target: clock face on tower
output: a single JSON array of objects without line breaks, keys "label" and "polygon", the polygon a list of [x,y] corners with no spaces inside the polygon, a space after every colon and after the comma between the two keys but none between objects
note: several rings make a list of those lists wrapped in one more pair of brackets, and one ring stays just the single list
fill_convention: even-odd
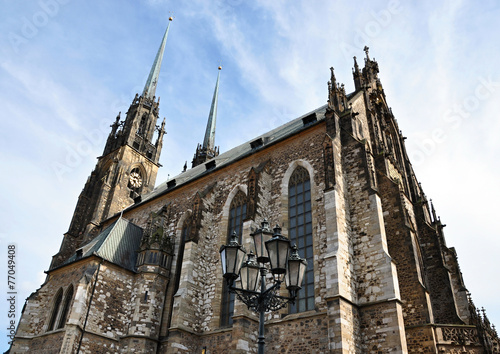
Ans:
[{"label": "clock face on tower", "polygon": [[136,169],[134,169],[131,173],[129,179],[130,185],[134,188],[138,188],[142,186],[142,178],[138,170]]}]

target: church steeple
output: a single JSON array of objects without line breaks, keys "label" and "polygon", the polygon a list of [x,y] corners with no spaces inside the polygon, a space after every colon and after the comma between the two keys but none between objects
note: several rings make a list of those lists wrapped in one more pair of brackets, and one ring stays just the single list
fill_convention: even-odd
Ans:
[{"label": "church steeple", "polygon": [[143,91],[142,96],[151,100],[154,98],[157,84],[161,67],[162,60],[170,26],[170,22],[174,19],[170,16],[169,21],[160,46],[157,53],[150,72]]},{"label": "church steeple", "polygon": [[215,87],[209,115],[203,144],[203,148],[210,149],[214,149],[215,133],[217,113],[218,96],[219,86],[220,72],[221,68],[219,65],[219,70]]},{"label": "church steeple", "polygon": [[[172,17],[171,16],[152,66],[141,96],[137,93],[130,106],[124,121],[118,122],[119,116],[113,126],[104,151],[103,156],[107,155],[121,146],[125,145],[129,145],[144,155],[155,163],[158,163],[163,139],[165,122],[160,126],[156,125],[159,117],[159,105],[160,99],[155,97],[156,89],[167,38]],[[156,142],[152,140],[155,135],[158,137]]]},{"label": "church steeple", "polygon": [[209,115],[205,134],[204,138],[203,145],[198,145],[197,149],[192,162],[192,168],[211,159],[218,156],[219,152],[217,147],[215,147],[215,135],[217,112],[218,97],[220,74],[222,68],[220,65],[218,69],[219,70],[217,78],[212,101]]},{"label": "church steeple", "polygon": [[157,125],[159,117],[159,98],[155,99],[155,93],[171,19],[169,17],[169,23],[165,32],[145,86],[141,96],[136,94],[123,121],[119,113],[112,125],[102,156],[98,157],[98,162],[88,179],[79,197],[75,211],[68,231],[65,236],[59,252],[54,256],[51,268],[60,264],[73,254],[78,247],[95,237],[99,230],[101,222],[131,204],[140,201],[142,195],[153,190],[159,166],[159,160],[165,132],[165,119],[161,125]]}]

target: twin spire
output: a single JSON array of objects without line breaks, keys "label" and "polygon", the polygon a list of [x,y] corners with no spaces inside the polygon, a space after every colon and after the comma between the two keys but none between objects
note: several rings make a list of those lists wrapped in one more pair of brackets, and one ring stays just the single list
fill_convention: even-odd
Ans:
[{"label": "twin spire", "polygon": [[[217,68],[219,70],[215,87],[203,143],[202,145],[198,145],[192,164],[192,168],[211,159],[219,155],[219,151],[218,147],[215,147],[215,134],[219,86],[221,65]],[[160,46],[157,53],[142,93],[142,97],[148,100],[153,100],[155,96],[158,81],[165,47],[169,31],[170,23],[174,18],[170,17],[168,25],[165,32]]]},{"label": "twin spire", "polygon": [[195,167],[219,155],[219,149],[215,145],[215,135],[217,112],[218,97],[220,74],[222,68],[220,65],[218,68],[218,73],[212,101],[209,115],[205,134],[203,143],[202,145],[198,144],[192,163],[192,167]]},{"label": "twin spire", "polygon": [[216,121],[217,115],[218,94],[219,88],[220,72],[222,68],[220,65],[218,68],[218,74],[215,87],[209,115],[204,139],[203,143],[203,147],[209,149],[214,149]]},{"label": "twin spire", "polygon": [[170,24],[170,22],[174,19],[170,16],[168,25],[165,32],[159,49],[157,53],[150,72],[143,91],[142,96],[151,100],[152,100],[155,95],[158,80],[162,62],[165,46],[167,40]]}]

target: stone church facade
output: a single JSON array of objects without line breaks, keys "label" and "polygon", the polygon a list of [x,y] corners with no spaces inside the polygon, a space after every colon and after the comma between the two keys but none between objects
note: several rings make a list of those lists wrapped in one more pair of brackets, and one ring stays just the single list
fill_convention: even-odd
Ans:
[{"label": "stone church facade", "polygon": [[327,104],[220,155],[214,144],[218,76],[204,142],[197,147],[192,168],[154,188],[164,132],[164,123],[158,126],[159,102],[154,95],[168,32],[168,27],[142,94],[135,97],[123,122],[118,115],[105,147],[78,200],[76,210],[59,252],[54,256],[45,283],[28,298],[10,353],[256,353],[258,317],[225,289],[218,250],[235,230],[246,249],[250,249],[250,235],[264,219],[283,227],[282,233],[298,246],[300,255],[308,261],[306,276],[295,305],[266,315],[266,351],[270,353],[500,353],[498,335],[484,313],[478,312],[464,285],[455,250],[446,245],[441,222],[418,182],[406,151],[404,138],[386,101],[377,62],[369,57],[367,47],[363,69],[354,61],[353,76],[356,90],[348,95],[331,70]]}]

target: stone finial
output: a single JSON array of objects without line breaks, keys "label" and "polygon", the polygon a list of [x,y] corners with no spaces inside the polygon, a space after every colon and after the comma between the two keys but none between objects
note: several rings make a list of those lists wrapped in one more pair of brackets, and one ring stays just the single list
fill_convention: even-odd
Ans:
[{"label": "stone finial", "polygon": [[366,46],[362,49],[365,51],[366,55],[366,59],[369,60],[370,60],[369,55],[369,48],[370,47]]}]

